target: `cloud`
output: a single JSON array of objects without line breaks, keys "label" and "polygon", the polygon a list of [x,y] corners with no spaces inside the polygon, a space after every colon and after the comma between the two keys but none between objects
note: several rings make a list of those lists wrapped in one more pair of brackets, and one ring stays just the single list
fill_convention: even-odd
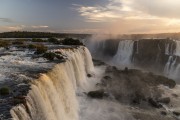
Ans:
[{"label": "cloud", "polygon": [[80,14],[80,16],[84,17],[86,22],[101,22],[108,23],[104,31],[110,31],[114,33],[136,33],[163,32],[167,31],[168,32],[176,32],[180,31],[180,13],[179,15],[180,7],[180,1],[178,0],[150,0],[152,1],[146,0],[108,0],[107,4],[103,5],[99,5],[89,6],[73,4],[75,8]]},{"label": "cloud", "polygon": [[[180,1],[178,0],[150,0],[152,1],[146,0],[138,0],[138,3],[137,0],[130,0],[131,2],[131,4],[127,4],[131,7],[136,10],[139,10],[151,15],[161,17],[170,18],[174,18],[179,19],[180,17],[179,10],[180,12]],[[126,0],[122,0],[124,1]]]},{"label": "cloud", "polygon": [[30,26],[22,25],[15,25],[11,26],[7,25],[8,26],[0,26],[0,32],[11,31],[41,31],[48,32],[53,30],[49,29],[49,26],[45,25],[37,25],[39,26],[35,25]]},{"label": "cloud", "polygon": [[[119,13],[118,14],[119,8],[118,9],[116,5],[115,7],[112,3],[110,4],[109,4],[105,6],[95,5],[97,6],[86,6],[74,4],[72,5],[76,7],[74,8],[79,12],[81,16],[85,17],[87,23],[88,22],[102,22],[113,21],[118,18],[121,17]],[[119,3],[118,4],[119,6]]]},{"label": "cloud", "polygon": [[62,30],[58,32],[67,33],[77,33],[84,34],[82,33],[86,34],[88,33],[89,34],[93,34],[98,33],[103,30],[101,29],[95,28],[97,29],[76,29]]},{"label": "cloud", "polygon": [[166,19],[171,19],[171,18],[175,19],[179,19],[180,17],[179,10],[180,12],[180,1],[178,0],[150,0],[152,1],[146,0],[108,0],[108,2],[107,4],[102,6],[103,5],[88,6],[73,4],[74,7],[75,5],[75,9],[79,12],[81,16],[85,17],[86,21],[89,22],[110,22],[115,21],[120,18],[123,19],[161,19],[159,18]]},{"label": "cloud", "polygon": [[30,26],[35,29],[44,28],[48,28],[50,26],[45,26],[40,25],[36,26]]},{"label": "cloud", "polygon": [[0,22],[6,22],[9,23],[14,21],[8,18],[0,18]]},{"label": "cloud", "polygon": [[85,17],[87,23],[88,22],[113,22],[121,18],[122,19],[154,19],[157,17],[153,16],[152,16],[139,10],[134,9],[131,5],[133,5],[133,0],[128,0],[130,1],[124,0],[109,0],[109,2],[105,5],[104,6],[98,5],[92,6],[88,6],[73,4],[74,7],[75,5],[75,9],[79,12],[81,16]]}]

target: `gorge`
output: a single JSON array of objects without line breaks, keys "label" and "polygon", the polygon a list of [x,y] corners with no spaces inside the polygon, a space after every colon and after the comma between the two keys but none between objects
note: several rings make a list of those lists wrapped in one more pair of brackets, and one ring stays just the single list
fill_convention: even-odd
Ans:
[{"label": "gorge", "polygon": [[[18,76],[14,77],[8,76],[13,80],[5,81],[2,80],[1,84],[9,85],[11,89],[12,95],[1,97],[0,106],[1,116],[2,120],[10,119],[17,120],[102,120],[136,120],[140,119],[147,120],[174,120],[179,119],[179,114],[178,116],[180,106],[179,102],[180,88],[178,84],[179,62],[179,42],[177,41],[166,39],[159,39],[151,40],[145,39],[143,40],[117,40],[91,41],[91,40],[84,42],[87,47],[80,45],[47,45],[49,48],[48,52],[56,55],[56,59],[49,61],[41,56],[32,55],[35,51],[25,51],[15,47],[10,47],[9,54],[1,55],[1,63],[8,62],[6,73],[0,73],[5,75],[10,71]],[[176,83],[172,80],[175,75]],[[2,106],[10,106],[4,108]],[[92,60],[91,53],[93,57]]]}]

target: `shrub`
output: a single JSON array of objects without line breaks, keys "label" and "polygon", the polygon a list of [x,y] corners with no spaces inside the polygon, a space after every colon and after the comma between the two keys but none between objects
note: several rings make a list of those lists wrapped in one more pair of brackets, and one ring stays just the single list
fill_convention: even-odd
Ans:
[{"label": "shrub", "polygon": [[10,45],[9,41],[1,40],[0,41],[0,47],[2,47],[6,48]]},{"label": "shrub", "polygon": [[15,45],[23,45],[25,43],[22,41],[13,41],[12,44]]},{"label": "shrub", "polygon": [[25,43],[21,41],[15,41],[11,43],[15,45],[21,45]]},{"label": "shrub", "polygon": [[46,52],[48,53],[44,53],[43,57],[49,60],[54,60],[54,59],[56,56],[56,54],[51,52]]},{"label": "shrub", "polygon": [[37,47],[37,46],[33,44],[29,44],[28,47],[28,49],[36,49]]},{"label": "shrub", "polygon": [[54,38],[49,38],[48,41],[49,42],[56,44],[61,44],[61,43],[58,39]]},{"label": "shrub", "polygon": [[62,42],[63,45],[83,45],[83,44],[80,40],[71,38],[65,38]]},{"label": "shrub", "polygon": [[36,46],[36,50],[35,54],[42,54],[46,52],[47,51],[47,47],[41,44],[37,45]]},{"label": "shrub", "polygon": [[10,91],[8,87],[4,87],[0,88],[0,95],[4,95],[2,96],[6,95],[9,95],[10,93]]}]

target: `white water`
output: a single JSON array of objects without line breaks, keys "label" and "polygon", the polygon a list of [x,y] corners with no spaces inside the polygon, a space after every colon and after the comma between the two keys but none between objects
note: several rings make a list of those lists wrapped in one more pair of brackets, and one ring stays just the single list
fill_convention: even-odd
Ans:
[{"label": "white water", "polygon": [[177,56],[180,57],[180,41],[176,41],[176,48],[174,52],[172,49],[172,44],[170,49],[169,45],[166,46],[166,52],[169,51],[169,54],[167,55],[170,55],[168,60],[165,66],[164,70],[164,74],[169,77],[174,79],[178,79],[179,78],[180,68],[180,63],[177,63]]},{"label": "white water", "polygon": [[115,64],[122,65],[130,65],[131,63],[132,58],[133,50],[134,41],[128,40],[123,40],[125,41],[120,41],[119,44],[117,52],[113,59],[113,63]]},{"label": "white water", "polygon": [[83,48],[68,50],[61,50],[63,54],[67,54],[68,59],[66,62],[58,64],[50,71],[46,74],[41,74],[40,78],[38,80],[34,80],[31,86],[31,89],[27,96],[26,101],[26,105],[19,105],[15,107],[11,110],[12,117],[16,120],[30,120],[28,119],[37,120],[77,120],[79,119],[78,110],[79,110],[78,103],[75,92],[78,85],[81,89],[85,89],[89,87],[88,86],[86,79],[86,74],[89,72],[93,73],[93,65],[89,51],[85,48],[81,47]]}]

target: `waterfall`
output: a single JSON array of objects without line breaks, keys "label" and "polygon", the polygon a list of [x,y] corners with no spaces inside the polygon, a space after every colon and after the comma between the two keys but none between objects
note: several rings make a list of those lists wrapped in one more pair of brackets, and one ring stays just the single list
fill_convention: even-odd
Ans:
[{"label": "waterfall", "polygon": [[165,54],[168,55],[170,54],[170,46],[168,42],[166,45],[165,43]]},{"label": "waterfall", "polygon": [[85,90],[88,85],[86,79],[86,74],[91,73],[93,73],[94,67],[93,65],[91,56],[87,48],[83,47],[81,47],[77,49],[68,49],[62,50],[64,49],[54,50],[57,51],[61,51],[62,54],[66,55],[68,59],[67,58],[66,62],[55,65],[53,69],[46,74],[41,74],[41,75],[38,80],[35,80],[32,82],[31,89],[28,94],[26,98],[26,103],[24,103],[20,105],[18,105],[11,109],[11,114],[14,120],[77,120],[79,119],[78,112],[79,109],[77,100],[75,92],[76,92],[77,87],[81,87],[80,88]]},{"label": "waterfall", "polygon": [[136,41],[137,45],[136,46],[136,54],[140,53],[139,52],[139,41]]},{"label": "waterfall", "polygon": [[173,60],[173,56],[169,56],[169,57],[164,69],[164,72],[167,76],[169,73],[169,69],[170,71],[171,64]]},{"label": "waterfall", "polygon": [[122,40],[124,41],[120,41],[119,44],[118,49],[115,56],[114,55],[113,60],[115,64],[124,65],[130,65],[131,63],[132,56],[133,52],[133,49],[134,41],[128,40]]},{"label": "waterfall", "polygon": [[164,69],[164,73],[165,75],[175,79],[179,78],[180,67],[180,63],[177,63],[177,57],[180,57],[180,41],[176,41],[176,47],[175,51],[171,50],[173,49],[173,44],[171,44],[171,48],[170,48],[167,46],[166,46],[167,48],[165,49],[170,49],[168,56],[169,55],[170,55],[168,60],[166,64]]},{"label": "waterfall", "polygon": [[180,41],[176,41],[176,47],[175,54],[176,56],[180,56]]}]

